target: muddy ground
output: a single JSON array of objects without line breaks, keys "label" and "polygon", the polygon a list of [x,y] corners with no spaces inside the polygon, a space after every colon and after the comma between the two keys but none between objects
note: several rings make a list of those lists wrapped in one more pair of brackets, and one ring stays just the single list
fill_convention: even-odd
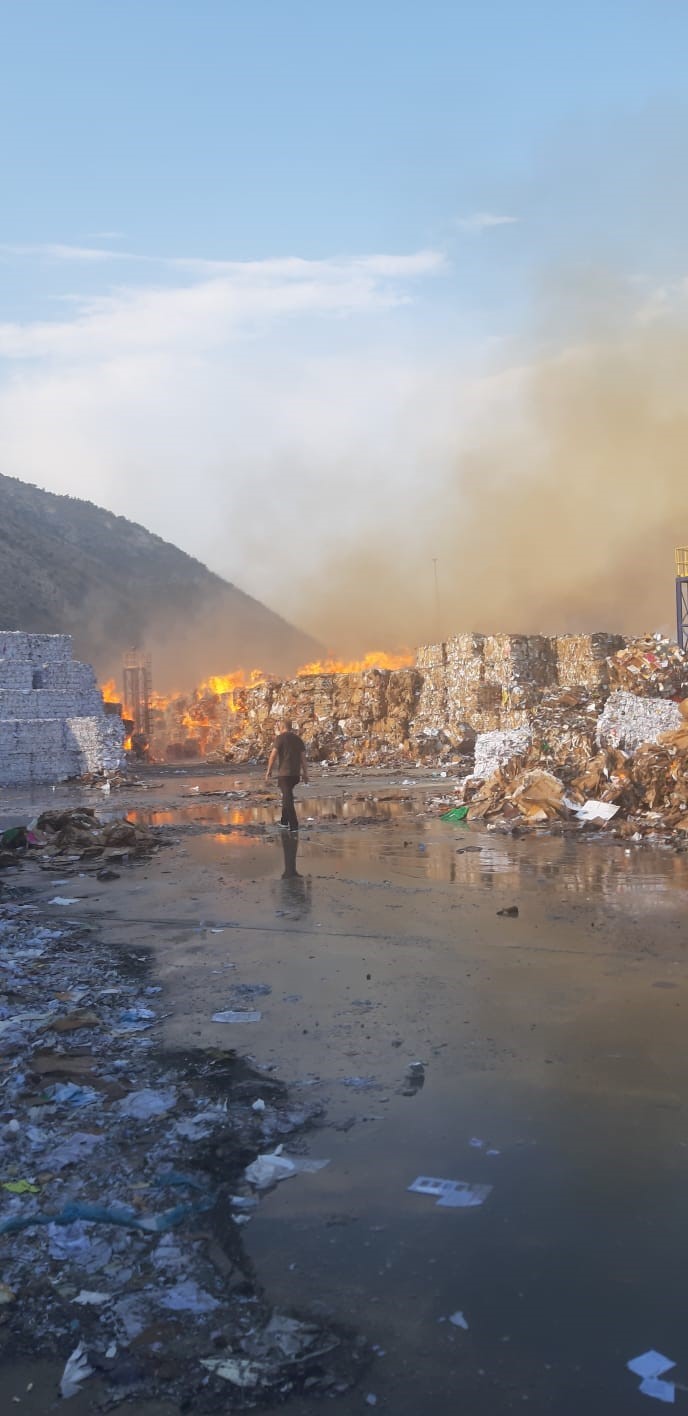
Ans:
[{"label": "muddy ground", "polygon": [[[23,889],[36,921],[86,931],[110,959],[138,955],[156,999],[155,1040],[136,1070],[137,1084],[178,1081],[188,1113],[195,1104],[187,1059],[234,1049],[249,1061],[250,1099],[279,1080],[282,1109],[311,1118],[284,1146],[330,1165],[286,1180],[267,1193],[238,1234],[249,1296],[341,1335],[340,1366],[330,1387],[295,1391],[287,1408],[296,1416],[310,1416],[328,1403],[345,1416],[374,1407],[402,1416],[498,1415],[515,1410],[612,1415],[647,1409],[626,1361],[652,1347],[676,1361],[677,1401],[688,1401],[688,1350],[683,1313],[688,1162],[685,923],[688,854],[543,834],[515,837],[441,822],[426,805],[448,786],[437,774],[409,781],[401,773],[323,774],[301,791],[299,840],[278,830],[258,773],[158,772],[150,768],[141,787],[109,795],[73,789],[1,796],[0,826],[24,820],[46,805],[79,801],[159,827],[169,846],[106,883],[73,864],[58,875],[69,906],[50,905],[56,885],[35,863],[2,875],[6,886]],[[31,1350],[4,1351],[4,1408],[39,1416],[56,1402],[61,1363],[40,1342]],[[118,1402],[101,1371],[69,1401],[74,1416],[97,1408],[163,1416],[204,1407],[173,1383]],[[407,1188],[420,1174],[493,1187],[476,1208],[445,1208]],[[209,1354],[200,1318],[184,1319],[184,1351],[191,1366]],[[210,1410],[235,1409],[237,1388],[219,1388],[215,1376],[200,1394]],[[215,1023],[212,1013],[237,1008],[261,1011],[257,1022]],[[85,1326],[74,1308],[73,1328],[60,1347],[66,1357]],[[254,1116],[246,1153],[260,1150],[261,1117]],[[0,1240],[7,1259],[24,1241],[20,1233]],[[282,1400],[274,1391],[252,1409],[272,1412]],[[460,1311],[468,1328],[449,1322]]]}]

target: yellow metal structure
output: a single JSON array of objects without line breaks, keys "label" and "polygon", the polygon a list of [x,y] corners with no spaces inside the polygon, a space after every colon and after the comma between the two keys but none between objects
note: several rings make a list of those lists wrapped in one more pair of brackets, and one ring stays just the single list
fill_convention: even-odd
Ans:
[{"label": "yellow metal structure", "polygon": [[676,577],[688,577],[688,547],[685,546],[676,548],[675,553]]}]

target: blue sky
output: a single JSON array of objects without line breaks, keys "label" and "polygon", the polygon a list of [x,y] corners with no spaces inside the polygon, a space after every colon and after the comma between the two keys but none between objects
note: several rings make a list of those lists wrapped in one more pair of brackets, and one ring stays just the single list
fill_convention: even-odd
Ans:
[{"label": "blue sky", "polygon": [[[277,574],[269,552],[279,479],[298,473],[305,499],[294,518],[330,554],[333,536],[319,512],[357,458],[364,488],[377,487],[382,521],[397,480],[409,489],[455,450],[449,425],[471,426],[483,406],[485,381],[504,376],[539,349],[627,300],[648,301],[683,279],[686,267],[688,121],[688,10],[681,0],[600,0],[575,4],[517,0],[333,3],[266,0],[28,0],[3,6],[0,63],[2,218],[0,229],[0,425],[3,471],[125,511],[136,488],[140,519],[257,594],[295,609],[292,568]],[[188,476],[220,506],[212,520],[178,505]],[[348,507],[339,534],[356,539],[356,517]]]}]

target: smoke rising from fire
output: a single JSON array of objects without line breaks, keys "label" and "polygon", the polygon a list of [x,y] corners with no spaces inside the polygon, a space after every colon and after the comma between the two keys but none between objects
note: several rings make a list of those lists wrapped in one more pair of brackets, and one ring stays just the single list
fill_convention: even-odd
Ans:
[{"label": "smoke rising from fire", "polygon": [[285,612],[342,653],[355,653],[373,642],[390,646],[424,642],[462,631],[559,633],[605,629],[631,633],[673,627],[674,546],[688,541],[688,396],[688,327],[684,319],[657,312],[621,318],[617,310],[602,333],[582,335],[563,352],[549,353],[512,375],[494,378],[478,435],[446,449],[444,461],[418,465],[417,482],[372,511],[362,505],[358,533],[330,547],[317,582],[317,595],[296,583]]}]

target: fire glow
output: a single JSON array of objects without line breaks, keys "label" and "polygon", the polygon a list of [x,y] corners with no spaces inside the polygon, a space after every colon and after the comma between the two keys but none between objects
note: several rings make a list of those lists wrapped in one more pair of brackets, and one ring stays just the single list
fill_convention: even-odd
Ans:
[{"label": "fire glow", "polygon": [[[166,695],[153,691],[149,699],[151,722],[151,743],[154,755],[164,754],[167,758],[201,757],[226,745],[232,736],[232,717],[244,711],[246,693],[272,681],[272,677],[259,668],[245,670],[240,667],[228,673],[211,675],[191,692],[176,691]],[[391,654],[384,651],[371,651],[358,660],[340,660],[332,657],[302,665],[296,672],[297,678],[356,674],[376,670],[397,670],[413,664],[413,655],[407,651]],[[100,686],[105,702],[121,702],[114,678]]]}]

